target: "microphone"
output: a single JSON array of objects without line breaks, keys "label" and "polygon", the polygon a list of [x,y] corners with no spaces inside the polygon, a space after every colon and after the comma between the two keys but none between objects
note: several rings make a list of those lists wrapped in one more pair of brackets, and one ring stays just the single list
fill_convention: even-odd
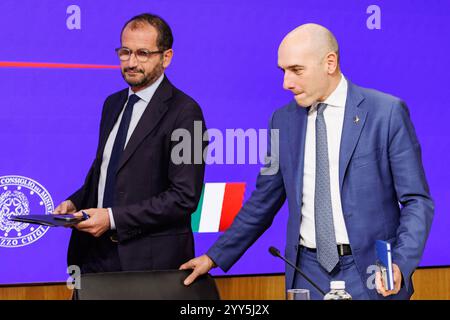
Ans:
[{"label": "microphone", "polygon": [[301,275],[315,288],[316,288],[324,297],[326,293],[308,277],[296,266],[291,262],[281,255],[280,251],[276,248],[272,246],[269,248],[269,252],[275,257],[281,258],[283,261],[292,267]]}]

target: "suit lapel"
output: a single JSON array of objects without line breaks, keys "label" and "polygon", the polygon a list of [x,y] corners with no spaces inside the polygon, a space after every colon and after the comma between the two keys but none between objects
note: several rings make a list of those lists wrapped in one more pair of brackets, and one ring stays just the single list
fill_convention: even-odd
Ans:
[{"label": "suit lapel", "polygon": [[339,184],[341,191],[342,189],[343,182],[348,165],[356,146],[365,123],[367,114],[367,110],[360,108],[360,105],[364,98],[358,91],[356,86],[349,81],[348,82],[348,90],[345,110],[343,128],[340,147],[339,164]]},{"label": "suit lapel", "polygon": [[111,132],[128,98],[128,89],[125,89],[121,91],[120,90],[118,99],[106,107],[110,109],[106,112],[105,117],[105,122],[104,129],[101,133],[100,141],[100,145],[97,156],[101,159],[103,154],[106,143]]},{"label": "suit lapel", "polygon": [[309,108],[299,107],[294,100],[291,104],[290,109],[288,123],[288,132],[290,151],[291,156],[295,190],[297,204],[300,205],[300,196],[302,188],[303,180],[304,154],[307,123],[307,119]]},{"label": "suit lapel", "polygon": [[166,102],[172,95],[172,86],[165,75],[164,80],[163,80],[150,101],[129,140],[121,157],[117,172],[118,172],[133,154],[144,139],[156,126],[160,121],[169,108]]}]

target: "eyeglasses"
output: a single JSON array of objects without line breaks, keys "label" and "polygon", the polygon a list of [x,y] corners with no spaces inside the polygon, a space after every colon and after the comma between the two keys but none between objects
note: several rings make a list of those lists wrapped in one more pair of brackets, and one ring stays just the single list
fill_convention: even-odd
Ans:
[{"label": "eyeglasses", "polygon": [[156,51],[152,51],[145,49],[138,49],[134,52],[130,49],[123,47],[121,47],[116,49],[115,50],[118,56],[121,61],[128,61],[133,53],[138,61],[143,63],[148,61],[150,57],[154,54],[159,54],[165,52],[161,50]]}]

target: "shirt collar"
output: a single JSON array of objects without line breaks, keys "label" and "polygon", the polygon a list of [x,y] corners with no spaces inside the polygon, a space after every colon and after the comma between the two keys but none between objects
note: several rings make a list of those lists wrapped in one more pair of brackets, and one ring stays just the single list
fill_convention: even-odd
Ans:
[{"label": "shirt collar", "polygon": [[128,93],[128,97],[133,94],[136,94],[139,98],[143,100],[148,104],[156,91],[160,84],[164,78],[164,74],[162,74],[155,82],[148,87],[136,93],[133,92],[131,88],[129,88]]},{"label": "shirt collar", "polygon": [[[341,78],[339,83],[337,87],[336,88],[323,103],[324,103],[330,106],[336,107],[340,107],[345,108],[346,100],[347,96],[348,84],[343,74],[341,74]],[[315,102],[312,107],[311,110],[316,110],[317,104],[321,103],[319,102]]]}]

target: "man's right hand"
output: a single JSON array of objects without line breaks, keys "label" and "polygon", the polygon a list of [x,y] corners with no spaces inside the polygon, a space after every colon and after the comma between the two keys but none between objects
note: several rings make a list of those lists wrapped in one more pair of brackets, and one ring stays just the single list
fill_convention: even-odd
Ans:
[{"label": "man's right hand", "polygon": [[216,266],[212,259],[208,256],[207,255],[203,255],[192,259],[180,266],[179,270],[185,270],[192,269],[193,271],[184,281],[184,285],[188,286],[189,285],[198,277],[209,272],[212,268]]},{"label": "man's right hand", "polygon": [[77,211],[75,206],[71,200],[68,200],[64,201],[57,206],[54,211],[53,214],[69,214],[74,213]]}]

